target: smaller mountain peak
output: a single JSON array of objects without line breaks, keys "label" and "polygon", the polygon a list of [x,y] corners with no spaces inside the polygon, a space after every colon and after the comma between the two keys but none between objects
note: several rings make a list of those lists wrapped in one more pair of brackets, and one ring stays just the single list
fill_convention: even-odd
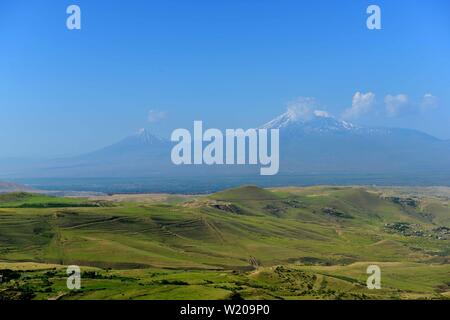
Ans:
[{"label": "smaller mountain peak", "polygon": [[148,129],[144,128],[140,128],[133,134],[127,138],[125,139],[128,140],[132,140],[137,141],[141,143],[150,144],[155,142],[159,142],[163,141],[163,139],[151,133]]}]

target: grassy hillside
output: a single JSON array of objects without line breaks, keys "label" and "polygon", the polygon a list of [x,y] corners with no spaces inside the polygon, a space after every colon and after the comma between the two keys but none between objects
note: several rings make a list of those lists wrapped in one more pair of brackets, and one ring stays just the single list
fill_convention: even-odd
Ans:
[{"label": "grassy hillside", "polygon": [[[422,197],[412,194],[358,187],[328,187],[261,189],[251,185],[203,197],[191,197],[178,201],[170,201],[163,197],[148,202],[144,196],[127,201],[126,195],[113,201],[50,197],[35,194],[19,193],[0,195],[0,269],[16,275],[16,279],[0,284],[0,297],[11,299],[38,298],[90,299],[243,298],[293,299],[314,298],[447,298],[450,291],[450,212],[448,198],[429,195]],[[70,292],[66,289],[64,267],[71,264],[80,265],[84,271],[82,291]],[[383,290],[369,290],[365,287],[366,269],[371,263],[382,267]],[[410,275],[421,275],[411,280]]]}]

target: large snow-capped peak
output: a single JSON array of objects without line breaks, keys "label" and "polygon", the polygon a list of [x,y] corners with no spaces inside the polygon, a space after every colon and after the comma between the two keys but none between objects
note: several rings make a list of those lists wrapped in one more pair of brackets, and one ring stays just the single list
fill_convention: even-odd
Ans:
[{"label": "large snow-capped peak", "polygon": [[307,132],[327,132],[348,131],[360,129],[360,128],[346,121],[339,120],[330,115],[328,112],[321,110],[315,110],[299,112],[296,110],[291,109],[265,124],[260,128],[269,129],[292,129],[297,128]]}]

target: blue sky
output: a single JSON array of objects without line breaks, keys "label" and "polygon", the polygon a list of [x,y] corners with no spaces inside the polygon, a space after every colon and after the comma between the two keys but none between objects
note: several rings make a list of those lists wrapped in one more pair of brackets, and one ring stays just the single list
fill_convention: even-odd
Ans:
[{"label": "blue sky", "polygon": [[[13,0],[0,3],[0,157],[47,156],[78,154],[110,144],[143,127],[167,136],[173,128],[192,126],[192,120],[203,120],[207,127],[231,128],[256,126],[272,119],[301,97],[314,97],[321,108],[334,115],[362,125],[416,128],[445,139],[450,139],[450,2],[445,0],[387,1],[324,1],[208,0],[114,1],[75,1]],[[66,27],[66,7],[71,4],[79,4],[82,14],[82,30],[69,31]],[[379,4],[382,14],[382,30],[367,30],[366,25],[368,4]]]}]

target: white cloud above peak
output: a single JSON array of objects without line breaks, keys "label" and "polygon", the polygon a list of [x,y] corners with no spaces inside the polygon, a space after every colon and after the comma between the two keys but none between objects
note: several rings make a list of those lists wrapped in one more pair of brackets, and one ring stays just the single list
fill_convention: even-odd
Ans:
[{"label": "white cloud above peak", "polygon": [[435,96],[429,93],[426,93],[422,98],[421,102],[420,103],[420,108],[421,106],[422,110],[426,110],[431,109],[437,107],[438,102],[438,98]]},{"label": "white cloud above peak", "polygon": [[405,94],[400,94],[394,95],[388,94],[384,99],[386,111],[388,115],[392,117],[398,115],[402,110],[405,107],[409,104],[409,99],[407,95]]},{"label": "white cloud above peak", "polygon": [[311,97],[300,97],[295,100],[289,103],[287,107],[287,112],[290,117],[295,120],[300,120],[307,121],[314,117],[316,110],[317,112],[318,103],[316,99]]},{"label": "white cloud above peak", "polygon": [[166,117],[166,113],[162,111],[154,110],[150,110],[148,113],[148,120],[150,123],[154,123],[159,121],[165,118]]},{"label": "white cloud above peak", "polygon": [[371,92],[364,93],[360,92],[356,92],[352,99],[352,106],[344,111],[342,117],[345,119],[355,119],[360,117],[370,112],[375,102],[375,94]]}]

